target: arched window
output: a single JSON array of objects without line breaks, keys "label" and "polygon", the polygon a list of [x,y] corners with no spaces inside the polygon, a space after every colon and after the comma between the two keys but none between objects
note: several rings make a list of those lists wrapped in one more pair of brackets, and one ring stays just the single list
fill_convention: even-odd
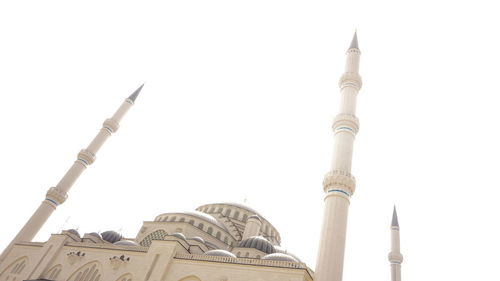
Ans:
[{"label": "arched window", "polygon": [[59,274],[62,270],[62,265],[59,264],[51,268],[45,273],[41,276],[45,279],[52,280],[56,280]]},{"label": "arched window", "polygon": [[225,216],[229,217],[231,213],[231,209],[226,209],[225,214]]},{"label": "arched window", "polygon": [[172,222],[174,222],[176,220],[176,216],[174,216],[169,220]]},{"label": "arched window", "polygon": [[190,219],[192,220],[189,220],[189,224],[194,225],[194,220]]},{"label": "arched window", "polygon": [[238,220],[239,218],[239,211],[236,211],[233,216],[233,218]]},{"label": "arched window", "polygon": [[162,221],[167,221],[168,220],[168,216],[164,217]]},{"label": "arched window", "polygon": [[243,218],[242,221],[246,223],[247,219],[247,214],[243,214]]},{"label": "arched window", "polygon": [[216,238],[219,239],[220,239],[221,235],[222,234],[218,231],[216,234]]},{"label": "arched window", "polygon": [[207,233],[211,235],[213,232],[213,228],[212,227],[208,227],[207,232]]},{"label": "arched window", "polygon": [[181,222],[185,222],[185,218],[183,217],[178,221]]},{"label": "arched window", "polygon": [[203,223],[199,223],[198,226],[198,228],[203,230],[204,226],[204,224]]},{"label": "arched window", "polygon": [[213,213],[215,209],[215,207],[211,207],[208,212],[211,213]]},{"label": "arched window", "polygon": [[99,281],[101,278],[100,268],[101,268],[100,264],[97,262],[92,262],[83,266],[72,274],[68,280],[69,281]]},{"label": "arched window", "polygon": [[3,280],[16,280],[16,279],[20,273],[21,274],[27,265],[28,263],[28,258],[26,257],[21,257],[13,262],[2,272],[0,272],[0,279]]},{"label": "arched window", "polygon": [[219,207],[217,211],[218,213],[222,213],[223,208],[221,207]]}]

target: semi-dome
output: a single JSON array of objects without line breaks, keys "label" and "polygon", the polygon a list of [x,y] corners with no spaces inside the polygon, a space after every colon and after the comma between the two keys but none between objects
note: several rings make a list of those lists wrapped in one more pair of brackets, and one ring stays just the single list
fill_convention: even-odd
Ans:
[{"label": "semi-dome", "polygon": [[205,244],[205,240],[202,238],[198,236],[194,236],[196,237],[192,237],[191,239],[199,242],[203,244]]},{"label": "semi-dome", "polygon": [[101,232],[102,239],[108,242],[113,244],[114,243],[121,240],[123,237],[123,236],[115,231],[106,231],[102,233]]},{"label": "semi-dome", "polygon": [[78,231],[74,229],[69,229],[64,231],[67,232],[77,236],[80,237],[80,235]]},{"label": "semi-dome", "polygon": [[247,248],[253,248],[266,253],[268,254],[275,253],[276,251],[274,247],[268,240],[261,236],[253,236],[239,242],[238,247]]},{"label": "semi-dome", "polygon": [[269,254],[263,257],[262,256],[262,260],[267,260],[284,261],[295,262],[299,262],[297,259],[287,254],[279,253],[271,253],[273,254]]},{"label": "semi-dome", "polygon": [[237,258],[234,254],[228,251],[220,249],[215,249],[217,250],[212,250],[205,252],[205,254],[211,256],[215,256],[228,257]]},{"label": "semi-dome", "polygon": [[131,246],[139,246],[138,243],[135,242],[130,240],[122,240],[118,241],[112,244],[114,244],[114,245]]},{"label": "semi-dome", "polygon": [[99,233],[95,232],[92,232],[87,234],[95,237],[96,237],[100,239],[102,239],[102,237]]},{"label": "semi-dome", "polygon": [[186,240],[186,238],[184,234],[180,233],[174,233],[170,235],[173,236],[183,240]]}]

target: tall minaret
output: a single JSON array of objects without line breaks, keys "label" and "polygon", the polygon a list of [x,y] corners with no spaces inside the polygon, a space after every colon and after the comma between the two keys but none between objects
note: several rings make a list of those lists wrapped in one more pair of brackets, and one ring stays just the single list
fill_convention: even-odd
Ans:
[{"label": "tall minaret", "polygon": [[359,127],[358,119],[355,115],[357,95],[362,85],[361,77],[358,73],[359,69],[360,51],[358,47],[357,34],[355,33],[347,53],[345,72],[340,79],[339,84],[341,96],[339,113],[334,119],[332,128],[334,133],[334,148],[331,169],[324,178],[323,185],[325,194],[323,224],[320,239],[315,276],[315,281],[342,281],[342,279],[348,210],[351,197],[355,190],[355,179],[351,174],[351,165],[354,139]]},{"label": "tall minaret", "polygon": [[403,260],[403,256],[400,252],[400,240],[399,225],[397,216],[396,207],[394,206],[392,221],[391,226],[391,251],[388,256],[388,258],[391,264],[391,281],[401,281],[401,264]]},{"label": "tall minaret", "polygon": [[7,247],[0,257],[0,263],[4,259],[14,244],[21,241],[31,241],[45,223],[57,206],[63,203],[67,198],[67,193],[84,170],[95,161],[97,153],[108,137],[118,130],[120,122],[129,109],[134,103],[143,86],[142,84],[136,91],[126,99],[112,117],[104,121],[103,126],[97,135],[86,149],[82,149],[78,154],[77,159],[56,186],[49,189],[44,200],[35,212],[24,226]]}]

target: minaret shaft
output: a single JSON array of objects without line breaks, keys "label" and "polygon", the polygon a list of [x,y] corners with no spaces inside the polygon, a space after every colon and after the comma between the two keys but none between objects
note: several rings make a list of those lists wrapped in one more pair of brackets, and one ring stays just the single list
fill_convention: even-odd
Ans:
[{"label": "minaret shaft", "polygon": [[77,159],[55,187],[51,187],[46,194],[46,198],[24,226],[6,248],[0,257],[0,262],[4,259],[14,244],[23,241],[31,241],[42,227],[58,205],[63,204],[67,197],[67,193],[85,169],[95,161],[95,156],[107,139],[112,133],[117,131],[119,127],[119,123],[129,109],[134,103],[135,98],[142,87],[142,85],[133,95],[125,100],[113,116],[112,118],[105,120],[102,128],[86,149],[81,150],[78,154]]},{"label": "minaret shaft", "polygon": [[348,210],[351,196],[355,189],[355,179],[351,174],[351,170],[354,138],[359,128],[359,122],[355,115],[357,94],[361,87],[361,78],[358,73],[360,52],[357,46],[356,34],[347,53],[345,71],[339,82],[341,97],[339,109],[340,113],[335,118],[332,126],[334,133],[334,145],[331,169],[325,177],[323,184],[326,195],[322,229],[315,273],[315,281],[342,281]]}]

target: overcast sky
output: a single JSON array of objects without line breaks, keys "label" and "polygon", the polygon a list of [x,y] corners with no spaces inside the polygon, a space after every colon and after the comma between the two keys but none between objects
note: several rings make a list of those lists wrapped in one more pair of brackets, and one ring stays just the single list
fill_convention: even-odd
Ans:
[{"label": "overcast sky", "polygon": [[80,233],[119,229],[126,237],[134,237],[143,223],[164,212],[192,210],[203,204],[217,202],[245,202],[263,214],[281,233],[283,245],[314,269],[323,207],[322,179],[330,167],[333,139],[330,122],[338,112],[339,92],[337,82],[343,71],[346,50],[356,27],[362,53],[360,70],[364,83],[358,98],[358,115],[361,125],[355,144],[352,173],[357,177],[357,189],[351,201],[343,280],[389,280],[390,223],[393,204],[397,204],[401,229],[404,280],[498,280],[499,227],[500,91],[498,66],[500,62],[499,17],[495,1],[333,1],[202,1],[0,1],[0,67],[1,91],[0,115],[2,158],[0,162],[0,186],[2,191],[0,245],[3,250],[44,198],[46,190],[57,183],[76,158],[76,154],[91,141],[103,123],[140,84],[147,83],[116,134],[101,149],[94,164],[88,168],[73,187],[66,202],[58,208],[34,240],[41,241],[65,228],[78,228]]}]

